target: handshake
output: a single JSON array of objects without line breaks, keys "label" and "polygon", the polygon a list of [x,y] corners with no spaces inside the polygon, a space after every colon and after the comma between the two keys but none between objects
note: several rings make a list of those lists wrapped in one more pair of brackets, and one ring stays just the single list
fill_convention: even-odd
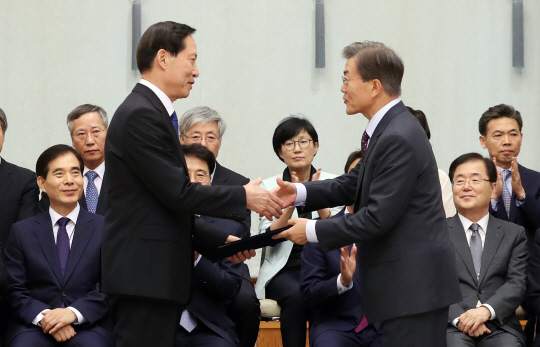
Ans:
[{"label": "handshake", "polygon": [[261,178],[257,178],[256,180],[253,180],[244,186],[246,193],[247,208],[255,212],[271,221],[273,217],[278,218],[282,215],[282,209],[292,205],[296,200],[296,189],[295,185],[289,182],[285,182],[279,178],[277,180],[278,188],[269,191],[259,186],[261,182]]}]

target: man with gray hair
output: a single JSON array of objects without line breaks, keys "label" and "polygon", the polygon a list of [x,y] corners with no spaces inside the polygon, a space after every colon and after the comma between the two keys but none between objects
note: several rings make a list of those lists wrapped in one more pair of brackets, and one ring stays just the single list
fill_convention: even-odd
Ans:
[{"label": "man with gray hair", "polygon": [[[221,145],[221,141],[226,129],[226,124],[218,112],[206,106],[192,108],[184,113],[178,123],[180,142],[184,145],[198,143],[209,149],[217,159]],[[243,263],[243,278],[240,290],[236,297],[229,304],[229,315],[235,324],[241,347],[252,347],[256,342],[259,328],[260,304],[256,296],[247,266]],[[211,175],[211,185],[217,185],[242,186],[249,183],[249,179],[221,165],[216,161],[215,169]],[[251,217],[249,212],[246,218],[242,222],[229,221],[233,223],[241,223],[243,231],[242,239],[250,236]]]},{"label": "man with gray hair", "polygon": [[[72,141],[72,145],[82,157],[84,162],[84,171],[83,173],[84,185],[83,195],[79,201],[80,206],[92,213],[104,215],[107,196],[107,189],[102,188],[107,185],[104,180],[105,168],[105,158],[104,153],[108,122],[107,114],[100,106],[88,104],[84,104],[77,107],[68,114],[67,119],[67,126],[71,136]],[[43,211],[48,208],[49,204],[48,198],[44,192],[40,202],[40,207]]]},{"label": "man with gray hair", "polygon": [[[32,217],[38,212],[38,201],[39,189],[37,185],[37,178],[34,172],[7,162],[4,158],[0,157],[0,257],[5,247],[9,232],[13,223]],[[0,110],[0,121],[1,125],[0,138],[0,154],[2,150],[6,132],[8,126],[7,117],[1,108]]]}]

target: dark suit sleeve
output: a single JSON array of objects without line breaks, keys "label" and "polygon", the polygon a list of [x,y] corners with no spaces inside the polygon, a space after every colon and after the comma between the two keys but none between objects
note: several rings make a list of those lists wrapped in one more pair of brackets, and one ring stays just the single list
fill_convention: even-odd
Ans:
[{"label": "dark suit sleeve", "polygon": [[[333,218],[317,221],[316,226],[316,234],[324,250],[338,248],[362,240],[372,239],[381,237],[393,228],[407,210],[417,182],[418,170],[421,166],[422,158],[418,158],[415,149],[401,134],[394,133],[379,137],[376,147],[371,154],[374,166],[373,177],[369,190],[367,205],[353,214],[347,214],[341,218]],[[333,190],[339,188],[338,194],[345,196],[355,196],[355,185],[351,184],[349,176],[355,176],[359,173],[354,169],[354,175],[344,175],[337,179],[321,181],[319,185],[313,186],[307,185],[307,196],[308,202],[313,195],[318,200],[322,196],[335,194]],[[336,186],[336,181],[345,183]],[[352,200],[346,200],[345,204],[350,204]],[[327,186],[328,181],[332,182]]]},{"label": "dark suit sleeve", "polygon": [[540,315],[540,228],[535,233],[533,246],[529,255],[528,276],[528,299],[530,303],[530,307],[535,315],[538,316]]},{"label": "dark suit sleeve", "polygon": [[358,165],[348,174],[342,175],[333,179],[314,181],[304,183],[307,190],[307,200],[304,209],[306,211],[314,211],[324,208],[354,204],[355,197],[357,190],[357,183],[360,165]]},{"label": "dark suit sleeve", "polygon": [[193,243],[194,249],[198,252],[203,255],[211,253],[218,247],[224,244],[229,234],[226,232],[206,221],[202,217],[196,216],[195,219],[195,227],[193,235]]},{"label": "dark suit sleeve", "polygon": [[124,144],[123,160],[131,166],[132,171],[153,195],[165,206],[174,211],[242,220],[246,217],[246,193],[244,188],[240,186],[203,186],[199,184],[192,184],[183,167],[178,165],[178,155],[164,136],[169,130],[153,110],[138,109],[137,114],[129,118],[122,140]]},{"label": "dark suit sleeve", "polygon": [[228,301],[234,298],[239,293],[241,281],[240,268],[241,264],[235,264],[227,260],[223,260],[217,263],[213,263],[202,256],[199,262],[195,267],[194,272],[199,289],[203,290],[208,293],[208,294],[221,300]]},{"label": "dark suit sleeve", "polygon": [[8,284],[7,281],[5,270],[4,261],[4,254],[2,254],[2,250],[3,248],[1,244],[0,245],[0,298],[6,293]]},{"label": "dark suit sleeve", "polygon": [[484,303],[492,306],[496,314],[496,319],[501,325],[505,323],[508,316],[514,314],[517,307],[521,304],[525,297],[526,291],[527,263],[528,259],[527,250],[527,241],[524,227],[519,227],[519,229],[513,229],[509,232],[517,232],[509,263],[505,283],[495,291],[495,294],[488,299]]},{"label": "dark suit sleeve", "polygon": [[[523,216],[533,225],[535,229],[540,227],[540,188],[537,192],[526,192],[526,197],[522,205],[517,208],[521,210]],[[515,204],[515,201],[511,202]],[[538,182],[535,183],[538,184]]]},{"label": "dark suit sleeve", "polygon": [[39,188],[37,184],[36,174],[32,173],[27,175],[18,210],[17,221],[19,221],[35,216],[38,212],[39,192]]},{"label": "dark suit sleeve", "polygon": [[338,275],[329,277],[327,273],[327,264],[326,259],[319,245],[307,243],[304,246],[302,254],[301,281],[301,291],[305,299],[305,303],[309,307],[317,310],[321,307],[332,305],[339,296],[337,286],[337,281]]},{"label": "dark suit sleeve", "polygon": [[85,295],[72,302],[70,306],[78,310],[87,321],[91,324],[95,323],[104,317],[107,313],[109,309],[108,301],[106,294],[100,292],[100,288],[99,283],[97,283],[95,289],[89,292]]},{"label": "dark suit sleeve", "polygon": [[41,311],[52,308],[44,303],[31,297],[27,285],[28,281],[26,272],[25,259],[19,238],[19,231],[16,225],[12,226],[5,252],[6,265],[6,272],[9,284],[9,292],[8,299],[11,303],[13,314],[20,318],[26,323],[30,324]]}]

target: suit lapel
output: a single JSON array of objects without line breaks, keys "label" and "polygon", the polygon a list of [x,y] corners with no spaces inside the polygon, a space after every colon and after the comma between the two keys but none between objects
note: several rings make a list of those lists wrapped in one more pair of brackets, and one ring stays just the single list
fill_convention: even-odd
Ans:
[{"label": "suit lapel", "polygon": [[503,238],[505,233],[501,226],[500,222],[494,217],[490,216],[488,223],[488,227],[486,231],[486,236],[483,249],[482,256],[479,283],[481,283],[487,272],[492,261]]},{"label": "suit lapel", "polygon": [[456,251],[459,255],[468,271],[475,282],[477,282],[477,275],[475,270],[473,261],[470,249],[463,226],[457,214],[453,217],[447,221],[449,232],[449,236],[452,243]]},{"label": "suit lapel", "polygon": [[79,203],[80,207],[86,210],[88,210],[88,209],[85,196],[84,190],[83,188],[83,193],[79,201]]},{"label": "suit lapel", "polygon": [[0,164],[0,201],[4,201],[6,193],[7,193],[8,189],[12,183],[12,179],[11,175],[12,171],[11,165],[8,163],[2,158],[2,160]]},{"label": "suit lapel", "polygon": [[222,175],[222,169],[220,164],[216,161],[216,166],[212,184],[213,183],[222,184],[224,184],[228,179],[229,178],[225,175]]},{"label": "suit lapel", "polygon": [[77,223],[74,230],[72,243],[66,267],[63,283],[65,284],[74,270],[86,248],[91,237],[95,229],[94,223],[90,223],[94,220],[94,215],[81,208],[77,219]]},{"label": "suit lapel", "polygon": [[108,188],[107,187],[107,181],[105,177],[104,176],[102,183],[101,189],[99,193],[98,201],[96,209],[96,213],[103,216],[105,215],[105,211],[106,205]]},{"label": "suit lapel", "polygon": [[42,249],[43,253],[55,275],[59,283],[62,283],[62,276],[59,259],[53,232],[52,223],[48,210],[35,217],[37,218],[35,220],[34,232]]}]

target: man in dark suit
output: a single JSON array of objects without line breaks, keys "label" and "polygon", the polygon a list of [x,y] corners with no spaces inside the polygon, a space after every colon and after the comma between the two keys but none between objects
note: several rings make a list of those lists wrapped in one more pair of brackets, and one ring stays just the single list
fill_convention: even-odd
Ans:
[{"label": "man in dark suit", "polygon": [[113,323],[108,314],[108,304],[105,294],[100,292],[100,254],[103,217],[89,213],[77,204],[82,192],[83,181],[82,177],[83,161],[77,152],[71,147],[64,145],[56,145],[43,152],[38,159],[36,166],[39,187],[49,195],[51,205],[49,210],[13,225],[6,249],[5,264],[9,287],[8,300],[12,307],[12,316],[7,327],[6,338],[8,345],[13,347],[42,346],[113,346]]},{"label": "man in dark suit", "polygon": [[[100,107],[96,105],[84,104],[77,107],[67,115],[67,124],[72,140],[72,145],[82,157],[84,162],[84,169],[83,173],[84,181],[84,187],[83,194],[79,202],[80,206],[90,212],[99,214],[104,216],[107,197],[106,181],[104,181],[105,167],[105,161],[104,150],[108,124],[107,113]],[[49,205],[49,200],[46,194],[42,192],[42,197],[40,203],[40,209],[43,211],[47,210]]]},{"label": "man in dark suit", "polygon": [[[31,171],[27,169],[19,167],[8,162],[5,159],[0,157],[0,248],[4,250],[12,224],[18,221],[34,216],[38,211],[38,203],[39,189],[36,182],[36,175]],[[0,154],[2,150],[8,124],[6,114],[0,108]]]},{"label": "man in dark suit", "polygon": [[[226,129],[226,124],[218,112],[206,106],[191,108],[183,114],[179,121],[180,142],[187,145],[197,143],[207,148],[217,157],[221,146],[221,142]],[[229,314],[236,325],[241,347],[252,347],[256,342],[259,329],[260,305],[255,293],[254,286],[247,270],[247,280],[243,281],[240,291],[229,304]],[[211,177],[211,185],[218,185],[242,186],[249,183],[249,179],[221,165],[216,161]],[[251,214],[248,210],[246,218],[239,223],[242,228],[241,234],[229,233],[242,238],[250,237]],[[235,226],[238,222],[232,222]]]},{"label": "man in dark suit", "polygon": [[493,162],[477,153],[470,153],[460,156],[451,163],[449,175],[452,180],[454,201],[457,211],[456,215],[447,219],[448,232],[456,254],[456,268],[458,273],[463,300],[450,306],[448,317],[447,339],[449,347],[470,346],[501,347],[525,346],[524,334],[515,312],[526,295],[527,240],[524,227],[501,220],[489,215],[489,208],[492,191],[496,189],[497,171]]},{"label": "man in dark suit", "polygon": [[361,147],[365,153],[361,163],[350,173],[331,180],[296,184],[278,181],[280,187],[277,194],[284,199],[285,204],[305,205],[305,209],[310,210],[339,205],[355,205],[354,213],[338,218],[314,221],[303,219],[291,220],[292,228],[273,237],[285,237],[296,243],[319,242],[324,252],[357,243],[363,284],[362,289],[363,310],[369,322],[381,322],[382,346],[445,346],[446,321],[449,305],[461,300],[451,244],[445,229],[445,218],[436,163],[432,150],[424,131],[418,122],[408,111],[399,98],[404,67],[398,55],[384,44],[373,42],[352,43],[344,49],[343,55],[347,60],[344,73],[342,90],[348,114],[362,113],[369,121],[361,141]]},{"label": "man in dark suit", "polygon": [[102,291],[113,295],[117,322],[115,330],[117,347],[132,346],[172,346],[183,306],[188,302],[191,292],[193,265],[193,248],[204,254],[227,241],[237,239],[213,228],[199,218],[194,218],[194,213],[211,216],[242,220],[246,218],[246,207],[266,216],[279,215],[282,202],[271,193],[259,187],[260,180],[252,181],[243,187],[217,186],[206,187],[190,182],[178,135],[177,118],[172,102],[188,96],[199,71],[196,64],[197,50],[192,34],[195,30],[189,26],[172,22],[162,22],[150,26],[142,36],[137,48],[137,64],[142,76],[140,82],[117,110],[108,129],[105,154],[107,165],[105,176],[109,186],[102,252]]}]

